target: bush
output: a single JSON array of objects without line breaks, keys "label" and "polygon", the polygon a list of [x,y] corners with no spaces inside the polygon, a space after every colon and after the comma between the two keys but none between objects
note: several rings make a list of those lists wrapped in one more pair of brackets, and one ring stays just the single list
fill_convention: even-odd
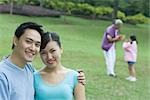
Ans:
[{"label": "bush", "polygon": [[47,1],[47,4],[45,5],[49,5],[46,7],[53,9],[64,12],[70,15],[72,12],[71,12],[74,8],[75,4],[72,2],[64,2],[56,0],[57,1],[52,0],[51,1]]},{"label": "bush", "polygon": [[141,24],[148,23],[148,18],[147,18],[143,15],[140,13],[139,14],[132,16],[128,16],[125,18],[125,22],[132,24],[136,24],[134,25],[138,24]]},{"label": "bush", "polygon": [[86,3],[83,4],[79,3],[77,4],[76,4],[72,10],[72,13],[76,15],[92,15],[94,10],[94,7]]},{"label": "bush", "polygon": [[106,15],[110,15],[113,11],[113,9],[109,7],[102,7],[103,14]]},{"label": "bush", "polygon": [[72,13],[73,8],[74,10],[75,4],[72,2],[66,2],[65,6],[64,7],[65,12],[67,12],[67,14],[71,15]]},{"label": "bush", "polygon": [[118,10],[117,17],[118,18],[124,20],[126,16],[125,15],[123,12],[119,11]]},{"label": "bush", "polygon": [[8,1],[2,0],[0,0],[0,4],[6,4],[7,2]]}]

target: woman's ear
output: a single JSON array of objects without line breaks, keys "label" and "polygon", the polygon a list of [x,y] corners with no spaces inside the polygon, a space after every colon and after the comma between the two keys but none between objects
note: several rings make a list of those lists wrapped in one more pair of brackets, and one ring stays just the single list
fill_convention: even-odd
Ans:
[{"label": "woman's ear", "polygon": [[63,48],[61,46],[60,50],[61,48],[61,54],[63,54]]}]

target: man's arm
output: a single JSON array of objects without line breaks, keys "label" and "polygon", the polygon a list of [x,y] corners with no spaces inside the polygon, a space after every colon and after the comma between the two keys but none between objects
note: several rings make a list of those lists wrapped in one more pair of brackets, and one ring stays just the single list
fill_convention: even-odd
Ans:
[{"label": "man's arm", "polygon": [[84,70],[78,70],[79,75],[78,78],[78,82],[83,84],[84,86],[86,83],[85,75],[83,71]]},{"label": "man's arm", "polygon": [[107,38],[109,42],[116,42],[120,40],[121,40],[121,35],[117,35],[117,36],[113,38],[109,35],[107,33]]},{"label": "man's arm", "polygon": [[0,73],[0,100],[9,100],[10,96],[9,94],[9,90],[7,89],[9,89],[8,84],[7,77],[6,79],[5,75]]}]

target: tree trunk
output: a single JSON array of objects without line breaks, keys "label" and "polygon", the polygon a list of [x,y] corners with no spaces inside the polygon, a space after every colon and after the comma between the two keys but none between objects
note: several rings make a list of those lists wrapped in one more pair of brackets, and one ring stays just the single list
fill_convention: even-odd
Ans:
[{"label": "tree trunk", "polygon": [[119,0],[114,0],[113,3],[113,11],[112,16],[112,20],[117,18],[117,14],[118,10]]},{"label": "tree trunk", "polygon": [[43,7],[43,0],[39,0],[40,2],[40,7]]},{"label": "tree trunk", "polygon": [[13,12],[13,0],[10,0],[10,13],[12,16]]}]

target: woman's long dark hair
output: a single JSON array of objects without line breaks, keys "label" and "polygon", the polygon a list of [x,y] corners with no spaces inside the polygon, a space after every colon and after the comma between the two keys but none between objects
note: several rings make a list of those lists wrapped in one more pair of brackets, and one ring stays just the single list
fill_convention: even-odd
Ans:
[{"label": "woman's long dark hair", "polygon": [[57,33],[53,32],[47,32],[42,35],[41,43],[40,52],[42,48],[43,49],[44,49],[48,43],[48,42],[52,41],[56,41],[56,42],[59,46],[61,49],[61,44],[59,35]]}]

